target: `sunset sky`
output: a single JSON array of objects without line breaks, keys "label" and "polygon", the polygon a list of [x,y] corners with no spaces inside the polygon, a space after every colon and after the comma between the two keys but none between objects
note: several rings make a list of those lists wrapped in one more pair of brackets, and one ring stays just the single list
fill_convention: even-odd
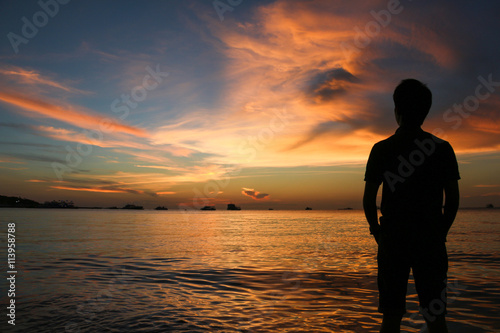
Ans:
[{"label": "sunset sky", "polygon": [[212,0],[180,1],[40,1],[1,1],[0,6],[0,195],[21,196],[39,201],[67,199],[79,206],[122,206],[130,202],[152,208],[161,204],[171,208],[215,204],[220,208],[231,201],[247,209],[303,209],[308,205],[315,209],[360,208],[366,160],[373,144],[395,132],[397,126],[393,115],[392,92],[400,80],[411,77],[425,82],[433,92],[434,103],[423,129],[451,142],[459,162],[462,207],[500,205],[500,26],[498,1],[296,1]]}]

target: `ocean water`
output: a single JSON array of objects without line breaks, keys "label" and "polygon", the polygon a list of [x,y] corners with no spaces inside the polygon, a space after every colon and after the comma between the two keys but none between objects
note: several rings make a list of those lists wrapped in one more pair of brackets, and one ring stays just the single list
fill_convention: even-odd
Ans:
[{"label": "ocean water", "polygon": [[[376,243],[371,237],[362,211],[207,211],[203,212],[159,211],[0,209],[1,257],[1,332],[377,332],[382,318],[377,312],[376,267]],[[500,303],[500,210],[460,210],[448,239],[449,261],[448,320],[450,332],[500,332],[498,310]],[[7,307],[8,303],[7,231],[8,223],[15,223],[16,255],[16,326],[8,325]],[[407,302],[409,312],[403,321],[402,332],[424,332],[424,320],[418,313],[418,301],[413,284],[410,280]]]}]

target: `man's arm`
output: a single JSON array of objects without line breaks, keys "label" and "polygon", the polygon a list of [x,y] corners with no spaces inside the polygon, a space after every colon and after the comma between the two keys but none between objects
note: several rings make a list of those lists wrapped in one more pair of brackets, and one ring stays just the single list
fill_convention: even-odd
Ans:
[{"label": "man's arm", "polygon": [[453,223],[455,219],[458,210],[459,204],[459,188],[457,180],[446,181],[444,188],[445,200],[443,216],[446,234],[447,234]]},{"label": "man's arm", "polygon": [[366,181],[365,186],[363,200],[363,207],[366,218],[370,226],[370,233],[373,234],[378,243],[378,231],[379,227],[378,220],[378,214],[377,210],[376,201],[377,194],[380,184],[376,182],[370,181]]}]

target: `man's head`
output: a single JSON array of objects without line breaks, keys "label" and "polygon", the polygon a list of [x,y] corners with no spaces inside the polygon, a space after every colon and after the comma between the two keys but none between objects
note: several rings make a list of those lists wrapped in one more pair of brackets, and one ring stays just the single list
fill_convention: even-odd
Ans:
[{"label": "man's head", "polygon": [[405,79],[395,89],[393,96],[395,107],[396,118],[399,125],[410,126],[421,126],[429,111],[432,103],[432,94],[426,85],[419,81],[414,79]]}]

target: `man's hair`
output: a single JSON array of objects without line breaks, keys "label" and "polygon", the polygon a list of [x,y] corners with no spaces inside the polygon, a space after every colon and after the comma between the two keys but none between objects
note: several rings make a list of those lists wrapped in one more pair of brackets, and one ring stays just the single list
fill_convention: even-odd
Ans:
[{"label": "man's hair", "polygon": [[394,103],[398,113],[400,114],[404,124],[421,126],[429,111],[432,103],[432,93],[426,85],[415,79],[404,79],[395,89],[393,96]]}]

